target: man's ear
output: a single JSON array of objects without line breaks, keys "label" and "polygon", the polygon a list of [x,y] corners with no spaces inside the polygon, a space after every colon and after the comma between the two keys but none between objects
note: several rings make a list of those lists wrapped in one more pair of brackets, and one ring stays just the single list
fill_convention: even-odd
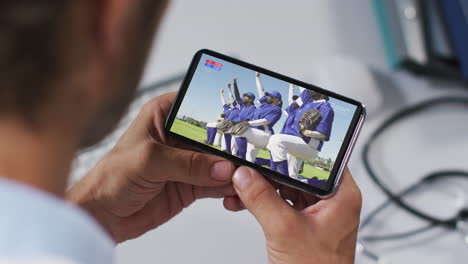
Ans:
[{"label": "man's ear", "polygon": [[141,1],[129,0],[80,0],[73,2],[70,15],[75,16],[73,28],[75,32],[73,38],[80,43],[75,51],[69,57],[73,60],[75,64],[81,61],[85,67],[80,71],[87,76],[79,80],[84,81],[90,79],[92,83],[80,84],[80,93],[84,93],[83,98],[80,103],[88,103],[90,108],[95,107],[106,92],[105,89],[96,89],[96,86],[113,86],[109,82],[110,74],[101,74],[110,70],[108,66],[115,67],[116,58],[118,58],[124,50],[124,44],[123,37],[126,23],[131,13]]},{"label": "man's ear", "polygon": [[123,42],[121,38],[124,32],[121,31],[126,30],[124,26],[128,18],[132,11],[139,2],[140,1],[128,0],[86,0],[88,7],[93,9],[93,16],[91,25],[93,34],[96,41],[96,46],[102,55],[112,57],[119,53],[123,48]]}]

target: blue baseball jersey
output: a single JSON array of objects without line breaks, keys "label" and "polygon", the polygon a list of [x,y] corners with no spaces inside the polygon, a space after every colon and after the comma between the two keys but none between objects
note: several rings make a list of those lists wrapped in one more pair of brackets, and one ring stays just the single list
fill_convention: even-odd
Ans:
[{"label": "blue baseball jersey", "polygon": [[256,109],[257,108],[253,105],[249,106],[245,106],[243,102],[242,101],[238,101],[238,102],[240,106],[240,110],[239,110],[234,118],[229,120],[234,122],[238,122],[242,121],[249,120],[251,119],[252,115]]},{"label": "blue baseball jersey", "polygon": [[264,97],[259,98],[259,101],[261,105],[262,105],[267,102],[267,98],[269,97],[265,96],[262,96]]},{"label": "blue baseball jersey", "polygon": [[[317,109],[321,113],[322,119],[317,126],[315,130],[321,133],[330,138],[331,134],[332,126],[334,119],[334,111],[329,103],[325,101],[315,102],[314,103],[311,99],[299,107],[294,108],[296,109],[288,109],[291,113],[285,123],[281,132],[283,134],[287,134],[301,137],[306,143],[309,143],[311,138],[301,135],[299,131],[299,122],[302,114],[312,109]],[[321,140],[317,150],[321,151],[323,144]],[[290,107],[295,105],[293,103]]]},{"label": "blue baseball jersey", "polygon": [[[284,110],[287,112],[288,116],[284,123],[283,127],[280,133],[282,134],[286,134],[298,136],[301,136],[298,131],[298,124],[295,125],[295,114],[300,107],[297,103],[292,103]],[[308,90],[306,89],[301,93],[300,97],[303,103],[302,107],[306,104],[313,102],[312,98],[311,98]]]},{"label": "blue baseball jersey", "polygon": [[329,102],[325,101],[323,102],[317,102],[315,107],[321,113],[322,119],[317,126],[315,130],[323,134],[329,138],[330,138],[334,119],[334,111],[332,107]]},{"label": "blue baseball jersey", "polygon": [[[265,102],[258,107],[252,115],[251,121],[252,120],[265,119],[269,121],[270,123],[268,126],[269,130],[274,134],[273,126],[278,122],[281,117],[282,114],[281,107],[268,104]],[[253,126],[253,128],[259,129],[264,131],[266,127],[262,126]]]},{"label": "blue baseball jersey", "polygon": [[240,109],[236,107],[230,108],[226,103],[223,107],[225,115],[225,120],[230,120],[232,121],[237,115],[237,114],[240,110]]}]

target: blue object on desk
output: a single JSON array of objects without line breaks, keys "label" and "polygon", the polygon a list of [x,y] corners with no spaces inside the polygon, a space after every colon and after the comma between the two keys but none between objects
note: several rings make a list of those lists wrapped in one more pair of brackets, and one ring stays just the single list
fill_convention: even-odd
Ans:
[{"label": "blue object on desk", "polygon": [[463,4],[461,0],[440,0],[440,5],[442,9],[446,23],[448,27],[448,30],[455,54],[460,64],[463,74],[463,79],[468,81],[468,19],[466,9],[468,5],[465,3]]}]

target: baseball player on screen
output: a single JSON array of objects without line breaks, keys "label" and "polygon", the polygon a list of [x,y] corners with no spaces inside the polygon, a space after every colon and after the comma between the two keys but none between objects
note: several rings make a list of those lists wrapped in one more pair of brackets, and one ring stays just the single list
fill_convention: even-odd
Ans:
[{"label": "baseball player on screen", "polygon": [[[271,170],[278,171],[274,162],[272,162],[271,153],[270,155],[270,159],[258,158],[258,156],[255,160],[255,163],[259,165],[264,166],[264,165],[269,166]],[[292,84],[290,84],[289,92],[288,97],[288,105],[290,105],[295,102],[296,99],[300,97],[296,95],[294,95],[294,85]],[[288,116],[288,112],[285,110],[284,109],[282,113],[287,117]],[[300,88],[303,89],[305,88]],[[302,172],[301,170],[300,173]]]},{"label": "baseball player on screen", "polygon": [[[234,93],[236,101],[239,105],[240,109],[236,117],[231,121],[235,124],[244,121],[249,121],[252,117],[253,114],[256,109],[254,103],[255,99],[255,95],[251,92],[247,92],[243,94],[241,99],[239,89],[237,82],[237,78],[233,78]],[[244,159],[246,158],[247,146],[247,140],[244,138],[238,138],[232,137],[232,143],[233,153],[236,153],[234,150],[237,149],[237,154],[240,157]]]},{"label": "baseball player on screen", "polygon": [[[224,94],[224,89],[220,89],[221,102],[223,107],[223,111],[219,116],[217,121],[207,123],[206,127],[207,133],[207,139],[204,143],[211,145],[216,145],[220,147],[221,146],[220,142],[222,135],[217,130],[217,125],[227,117],[231,114],[232,111],[235,106],[233,104],[233,98],[231,94],[230,98],[227,103]],[[230,86],[229,82],[228,84],[228,88]]]},{"label": "baseball player on screen", "polygon": [[[256,72],[256,84],[259,97],[260,105],[253,113],[249,121],[237,124],[243,126],[239,132],[235,133],[237,142],[242,141],[246,140],[247,143],[245,159],[248,161],[263,164],[263,162],[256,162],[256,157],[258,153],[259,149],[265,149],[271,136],[274,132],[273,127],[281,117],[282,96],[278,91],[265,92],[260,79],[260,73]],[[242,155],[241,148],[239,148],[239,154]],[[234,126],[233,131],[236,130]]]},{"label": "baseball player on screen", "polygon": [[[231,121],[236,118],[240,110],[240,107],[236,100],[234,100],[231,88],[231,83],[228,83],[227,86],[230,100],[230,104],[226,105],[227,104],[223,104],[224,112],[227,115],[224,117],[224,121]],[[228,130],[226,133],[219,133],[219,131],[216,135],[221,134],[221,149],[229,154],[236,153],[237,150],[233,151],[231,147],[232,147],[232,137]],[[222,99],[224,99],[224,92],[222,92]]]},{"label": "baseball player on screen", "polygon": [[[304,89],[301,93],[300,97],[285,110],[288,112],[288,117],[284,124],[280,134],[276,134],[271,137],[267,147],[271,151],[272,160],[278,168],[281,174],[286,175],[299,180],[306,180],[298,177],[298,172],[303,161],[310,161],[316,158],[317,154],[321,151],[324,141],[328,141],[330,137],[334,116],[334,112],[329,102],[328,96],[309,90]],[[314,109],[320,113],[320,120],[313,130],[303,127],[301,124],[304,114]],[[307,183],[318,186],[323,185],[326,181],[311,179],[307,179]]]},{"label": "baseball player on screen", "polygon": [[[296,101],[299,97],[299,96],[294,94],[294,85],[292,84],[290,84],[288,96],[288,105],[290,105],[294,103],[296,103]],[[300,167],[299,174],[303,172],[303,168],[304,162],[302,162]],[[306,89],[304,88],[299,86],[299,91],[300,91],[299,95],[301,93]],[[287,111],[286,110],[282,110],[286,117],[287,116],[289,115]]]},{"label": "baseball player on screen", "polygon": [[[277,171],[277,167],[275,161],[274,163],[270,152],[270,159],[266,159],[258,158],[255,161],[256,164],[261,165],[265,165],[269,166],[271,170]],[[300,96],[295,95],[294,92],[294,85],[290,84],[289,88],[288,97],[288,105],[294,104],[299,97]],[[288,109],[283,110],[283,114],[287,117],[289,116],[288,110],[291,108],[286,108]],[[305,88],[299,87],[300,92],[301,92],[306,89]],[[302,171],[302,167],[301,165],[301,170],[298,172],[301,173]]]}]

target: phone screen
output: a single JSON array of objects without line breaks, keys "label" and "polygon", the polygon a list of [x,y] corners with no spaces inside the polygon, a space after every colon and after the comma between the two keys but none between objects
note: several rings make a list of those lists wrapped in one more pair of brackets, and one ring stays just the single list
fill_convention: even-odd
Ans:
[{"label": "phone screen", "polygon": [[325,191],[330,189],[357,125],[362,106],[355,101],[347,102],[338,95],[333,96],[320,88],[302,83],[260,68],[218,55],[201,52],[195,57],[182,88],[177,102],[166,125],[171,133],[203,145],[205,150],[209,149],[243,163],[263,171],[267,170],[277,177],[282,177],[294,185],[307,186]]}]

